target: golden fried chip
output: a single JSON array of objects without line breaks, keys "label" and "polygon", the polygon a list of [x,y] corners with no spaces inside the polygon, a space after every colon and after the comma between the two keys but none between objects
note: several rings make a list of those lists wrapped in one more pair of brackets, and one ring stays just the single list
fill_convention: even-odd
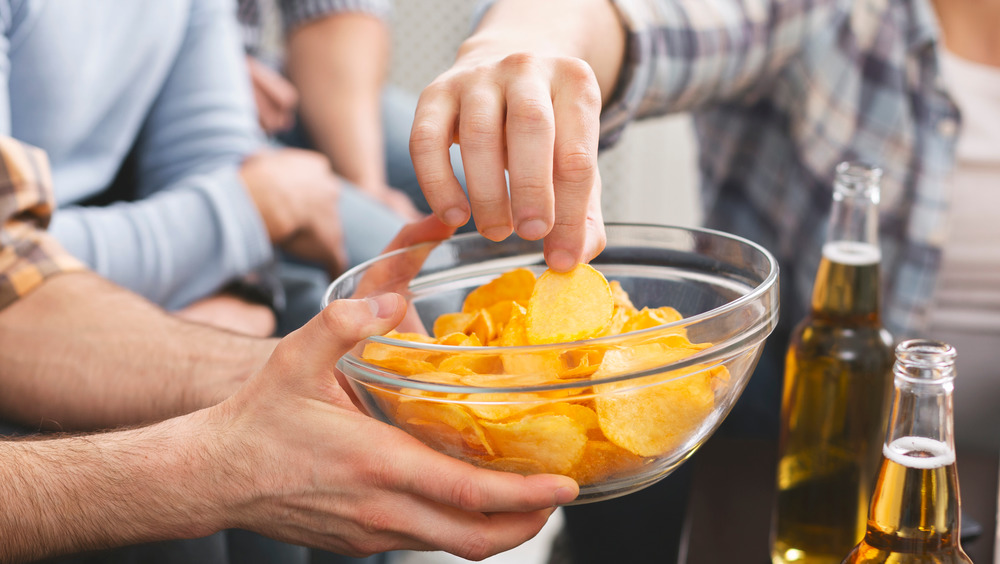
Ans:
[{"label": "golden fried chip", "polygon": [[526,333],[530,344],[542,344],[570,342],[589,338],[600,334],[609,323],[614,309],[614,302],[609,284],[601,273],[588,264],[579,264],[570,271],[563,273],[547,270],[537,280],[527,306]]},{"label": "golden fried chip", "polygon": [[592,440],[587,442],[581,459],[567,475],[575,480],[581,485],[600,483],[617,474],[625,474],[645,464],[645,459],[608,441],[598,440]]},{"label": "golden fried chip", "polygon": [[503,365],[498,355],[484,354],[460,353],[450,355],[438,362],[438,370],[461,375],[478,374],[499,374],[503,372]]},{"label": "golden fried chip", "polygon": [[515,301],[523,304],[527,302],[532,292],[535,281],[535,275],[531,270],[524,268],[518,268],[505,273],[490,282],[475,289],[468,294],[464,301],[462,311],[468,313],[473,313],[481,309],[489,307],[501,301]]},{"label": "golden fried chip", "polygon": [[631,301],[627,293],[622,287],[619,281],[614,280],[609,282],[609,286],[611,290],[614,304],[616,308],[622,308],[628,311],[636,311],[635,307]]},{"label": "golden fried chip", "polygon": [[476,335],[481,343],[487,343],[497,337],[497,329],[494,324],[491,315],[487,309],[482,309],[476,312],[466,329],[466,333]]},{"label": "golden fried chip", "polygon": [[459,312],[453,313],[446,313],[439,316],[434,322],[433,331],[435,337],[439,339],[447,335],[455,333],[460,333],[465,334],[467,328],[474,317],[474,314]]},{"label": "golden fried chip", "polygon": [[575,465],[582,455],[587,440],[585,428],[573,419],[564,415],[540,414],[526,416],[515,421],[504,423],[484,421],[482,423],[492,444],[500,456],[507,457],[532,459],[540,463],[544,472],[559,473],[566,473]]},{"label": "golden fried chip", "polygon": [[540,462],[526,458],[502,457],[493,459],[485,460],[480,464],[484,467],[492,470],[510,472],[525,475],[544,473],[545,469]]},{"label": "golden fried chip", "polygon": [[486,311],[489,313],[498,333],[502,330],[503,326],[509,321],[513,307],[518,303],[512,300],[502,300],[486,308]]},{"label": "golden fried chip", "polygon": [[625,323],[620,332],[622,333],[640,330],[659,326],[681,320],[682,316],[674,308],[667,306],[657,308],[644,308],[631,316],[629,320]]},{"label": "golden fried chip", "polygon": [[[710,379],[712,373],[704,367],[697,366],[661,374],[634,381],[614,382],[595,385],[596,396],[594,402],[602,432],[611,442],[640,456],[658,456],[682,444],[694,434],[714,408],[715,398]],[[690,349],[666,348],[655,343],[624,349],[609,350],[605,355],[601,368],[593,375],[594,379],[630,372],[649,370],[694,354]]]},{"label": "golden fried chip", "polygon": [[418,400],[402,399],[396,408],[395,415],[397,423],[407,432],[436,450],[460,457],[495,454],[482,427],[464,407],[455,404]]},{"label": "golden fried chip", "polygon": [[584,429],[588,437],[592,439],[598,439],[603,438],[599,424],[599,418],[594,410],[584,405],[573,403],[560,402],[547,405],[541,410],[548,413],[568,416],[579,423]]},{"label": "golden fried chip", "polygon": [[404,357],[391,357],[383,359],[370,360],[371,363],[398,374],[406,376],[410,376],[435,371],[435,366],[431,363],[424,360],[420,360]]}]

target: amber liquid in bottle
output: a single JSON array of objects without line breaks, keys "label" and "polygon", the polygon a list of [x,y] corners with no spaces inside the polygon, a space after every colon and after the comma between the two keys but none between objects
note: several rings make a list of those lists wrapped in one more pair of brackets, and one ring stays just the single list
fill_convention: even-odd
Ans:
[{"label": "amber liquid in bottle", "polygon": [[864,538],[843,562],[849,564],[872,563],[972,563],[960,546],[960,502],[952,426],[952,402],[954,350],[947,344],[931,341],[906,341],[897,348],[896,387],[890,426],[884,445],[881,465],[869,512]]},{"label": "amber liquid in bottle", "polygon": [[811,312],[794,331],[786,360],[776,497],[772,527],[771,554],[773,563],[837,564],[864,535],[868,502],[878,470],[891,390],[892,337],[882,326],[880,315],[880,253],[875,234],[877,186],[843,186],[854,181],[838,175],[830,232],[814,284]]}]

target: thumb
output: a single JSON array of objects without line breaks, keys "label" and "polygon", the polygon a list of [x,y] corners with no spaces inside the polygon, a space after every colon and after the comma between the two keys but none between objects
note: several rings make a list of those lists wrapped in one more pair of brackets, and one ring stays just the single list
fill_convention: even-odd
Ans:
[{"label": "thumb", "polygon": [[398,325],[406,311],[404,298],[394,292],[362,299],[345,299],[333,301],[305,325],[287,336],[279,345],[278,349],[286,349],[295,365],[314,370],[321,374],[332,372],[337,361],[361,341],[370,336],[381,335]]}]

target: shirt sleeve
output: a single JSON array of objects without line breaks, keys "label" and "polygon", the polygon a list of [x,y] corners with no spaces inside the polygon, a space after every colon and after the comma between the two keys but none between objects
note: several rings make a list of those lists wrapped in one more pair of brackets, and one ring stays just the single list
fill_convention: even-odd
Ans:
[{"label": "shirt sleeve", "polygon": [[52,231],[68,250],[103,276],[169,309],[180,308],[271,262],[274,256],[264,224],[240,177],[238,171],[245,157],[262,148],[264,139],[257,126],[245,63],[240,50],[232,0],[200,0],[192,2],[188,26],[172,67],[137,139],[136,150],[137,201],[117,203],[106,207],[64,207],[54,217]]},{"label": "shirt sleeve", "polygon": [[849,1],[841,0],[613,0],[627,33],[626,57],[615,92],[602,113],[601,146],[608,146],[617,140],[626,124],[635,118],[694,109],[704,104],[719,102],[751,103],[767,91],[773,79],[801,50],[810,36],[824,28],[831,28],[849,13]]},{"label": "shirt sleeve", "polygon": [[301,25],[322,17],[338,13],[353,12],[366,13],[387,20],[392,10],[391,0],[280,0],[279,4],[281,10],[283,25],[286,33]]},{"label": "shirt sleeve", "polygon": [[20,143],[8,137],[0,137],[0,309],[4,308],[40,285],[46,278],[59,273],[83,270],[84,266],[61,248],[57,242],[45,232],[54,204],[48,161],[41,150]]}]

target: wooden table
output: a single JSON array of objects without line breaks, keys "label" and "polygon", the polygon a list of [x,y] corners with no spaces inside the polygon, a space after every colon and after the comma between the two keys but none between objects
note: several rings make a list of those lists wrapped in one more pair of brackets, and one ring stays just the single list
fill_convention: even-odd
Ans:
[{"label": "wooden table", "polygon": [[[709,440],[689,463],[696,464],[688,515],[689,533],[686,549],[686,564],[766,564],[770,562],[768,545],[771,511],[775,488],[776,446],[772,441],[716,436]],[[992,564],[994,560],[998,490],[998,453],[964,452],[958,450],[957,460],[963,515],[971,516],[983,526],[983,533],[976,539],[963,543],[963,547],[975,564]]]}]

